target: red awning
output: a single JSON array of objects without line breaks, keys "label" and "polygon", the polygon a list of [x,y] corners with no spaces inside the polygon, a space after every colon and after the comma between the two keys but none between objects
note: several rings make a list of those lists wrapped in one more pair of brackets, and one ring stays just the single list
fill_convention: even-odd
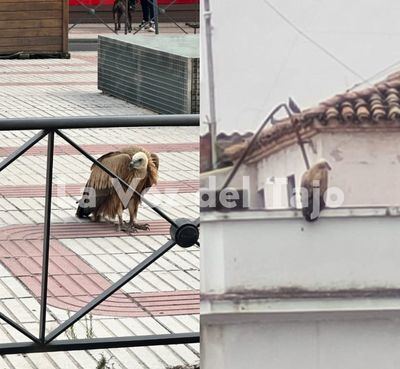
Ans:
[{"label": "red awning", "polygon": [[[69,5],[72,6],[78,6],[83,4],[90,7],[93,6],[98,6],[99,4],[106,5],[113,5],[114,1],[115,0],[69,0]],[[161,5],[168,5],[172,3],[177,4],[198,4],[200,0],[176,0],[175,2],[172,0],[158,0],[158,4]]]}]

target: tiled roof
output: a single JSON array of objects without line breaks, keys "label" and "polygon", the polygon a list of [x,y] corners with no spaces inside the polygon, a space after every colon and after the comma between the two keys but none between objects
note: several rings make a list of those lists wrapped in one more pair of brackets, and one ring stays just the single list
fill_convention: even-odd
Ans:
[{"label": "tiled roof", "polygon": [[[400,72],[389,76],[384,80],[370,87],[357,91],[349,91],[335,96],[322,102],[316,107],[304,110],[300,113],[294,116],[292,122],[288,119],[276,122],[272,127],[268,126],[260,135],[257,143],[249,155],[247,161],[252,162],[296,142],[295,131],[297,127],[302,137],[310,137],[324,129],[362,129],[379,126],[384,129],[392,129],[394,123],[400,123]],[[233,160],[240,156],[249,141],[248,135],[238,143],[233,141],[224,151],[225,156]]]},{"label": "tiled roof", "polygon": [[328,123],[332,120],[337,120],[344,123],[378,123],[382,121],[395,121],[400,119],[400,72],[391,75],[383,81],[363,90],[346,92],[335,96],[321,103],[318,107],[306,110],[300,114],[300,121],[307,122],[316,118],[322,123]]},{"label": "tiled roof", "polygon": [[[235,132],[231,134],[221,133],[217,135],[217,144],[218,156],[219,160],[218,165],[219,168],[232,165],[231,158],[225,154],[225,149],[233,145],[246,144],[248,139],[252,137],[253,133],[249,132],[242,134]],[[200,159],[200,168],[201,172],[205,172],[211,170],[211,143],[210,132],[200,137],[201,154]]]}]

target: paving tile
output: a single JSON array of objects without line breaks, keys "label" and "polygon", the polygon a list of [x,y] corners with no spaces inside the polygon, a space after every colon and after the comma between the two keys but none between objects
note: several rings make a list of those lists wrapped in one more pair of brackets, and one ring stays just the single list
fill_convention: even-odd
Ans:
[{"label": "paving tile", "polygon": [[5,369],[14,369],[11,365],[6,358],[0,357],[0,368]]},{"label": "paving tile", "polygon": [[[54,176],[54,190],[52,220],[55,224],[52,230],[52,236],[59,239],[51,242],[47,333],[136,265],[167,241],[169,228],[159,223],[159,217],[146,206],[140,207],[139,220],[153,223],[159,232],[129,236],[116,233],[113,226],[101,225],[88,233],[92,224],[75,219],[76,202],[87,179],[91,162],[72,150],[61,138],[56,137]],[[45,172],[46,166],[46,138],[40,144],[6,169],[0,176],[0,225],[8,225],[0,235],[0,310],[19,321],[29,330],[38,332],[39,305],[42,253]],[[168,332],[196,330],[198,307],[198,280],[199,254],[197,248],[184,249],[177,247],[100,305],[93,313],[93,329],[97,337],[137,334],[156,334]],[[97,69],[95,53],[73,54],[72,60],[54,60],[0,61],[1,84],[8,87],[0,89],[0,117],[68,116],[87,115],[144,115],[152,112],[99,93],[96,87],[96,73]],[[160,154],[160,185],[146,195],[149,200],[161,205],[172,217],[198,217],[198,147],[191,144],[198,141],[198,128],[194,127],[119,128],[68,130],[67,134],[75,141],[97,156],[117,147],[134,143],[147,144]],[[17,369],[34,368],[57,369],[95,368],[101,354],[111,359],[115,369],[153,369],[198,362],[198,345],[175,345],[162,347],[84,351],[44,354],[10,355],[0,359],[0,367]],[[33,135],[34,131],[1,132],[0,158],[9,154]],[[0,342],[26,341],[26,337],[6,324],[0,324]],[[87,334],[87,323],[82,319],[73,326],[78,336],[84,338]],[[163,313],[177,315],[178,319],[163,317]],[[68,334],[61,334],[59,339],[68,339]]]},{"label": "paving tile", "polygon": [[26,359],[26,356],[21,355],[17,354],[19,355],[8,355],[7,358],[10,364],[15,368],[32,369],[36,369],[31,363],[31,362]]}]

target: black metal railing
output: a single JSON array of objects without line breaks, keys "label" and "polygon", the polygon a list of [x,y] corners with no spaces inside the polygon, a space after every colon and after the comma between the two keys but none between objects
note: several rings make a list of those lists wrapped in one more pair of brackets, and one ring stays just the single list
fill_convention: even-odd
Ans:
[{"label": "black metal railing", "polygon": [[[160,208],[147,199],[92,156],[65,134],[62,129],[104,128],[111,127],[152,127],[199,126],[199,115],[174,115],[162,116],[117,117],[76,117],[7,119],[0,120],[0,131],[41,130],[19,148],[0,163],[0,172],[7,167],[44,138],[47,137],[47,159],[43,245],[43,254],[39,330],[39,336],[37,337],[15,321],[0,312],[0,318],[27,337],[31,341],[14,343],[0,344],[0,355],[23,353],[112,348],[158,345],[185,344],[196,343],[200,340],[199,333],[189,333],[101,338],[62,340],[54,340],[61,334],[143,271],[175,246],[188,247],[198,244],[199,232],[199,220],[179,219],[174,220]],[[54,141],[56,135],[62,138],[92,162],[118,181],[121,185],[140,196],[141,200],[171,225],[170,230],[171,239],[136,266],[120,279],[79,310],[56,328],[46,335],[46,323],[51,225],[54,149]]]}]

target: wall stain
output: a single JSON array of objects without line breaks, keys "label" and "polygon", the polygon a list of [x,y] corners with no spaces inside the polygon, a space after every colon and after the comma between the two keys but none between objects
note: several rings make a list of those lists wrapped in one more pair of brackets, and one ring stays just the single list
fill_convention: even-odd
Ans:
[{"label": "wall stain", "polygon": [[343,160],[342,151],[339,149],[337,148],[333,150],[330,153],[330,154],[334,159],[334,160],[338,162],[338,161],[342,161]]}]

